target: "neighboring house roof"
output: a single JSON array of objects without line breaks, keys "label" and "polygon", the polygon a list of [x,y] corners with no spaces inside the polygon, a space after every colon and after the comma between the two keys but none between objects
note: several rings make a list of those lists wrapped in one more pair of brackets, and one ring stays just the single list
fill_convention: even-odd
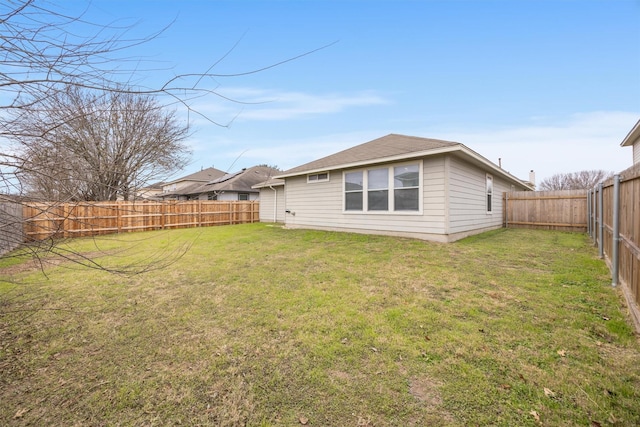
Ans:
[{"label": "neighboring house roof", "polygon": [[621,146],[634,146],[632,145],[640,140],[640,120],[638,120],[638,121],[624,139],[621,144]]},{"label": "neighboring house roof", "polygon": [[280,172],[276,169],[266,166],[256,166],[233,173],[228,173],[214,179],[204,184],[200,184],[180,190],[180,194],[189,195],[223,192],[258,192],[252,188],[256,184],[267,180],[274,175]]},{"label": "neighboring house roof", "polygon": [[517,178],[461,143],[440,140],[395,134],[385,136],[356,146],[288,170],[277,175],[276,178],[283,178],[330,170],[342,169],[359,167],[371,164],[412,159],[446,153],[453,153],[464,157],[475,164],[481,165],[497,174],[501,175],[510,181],[525,185],[533,189],[530,184]]},{"label": "neighboring house roof", "polygon": [[203,169],[197,172],[184,176],[163,184],[163,188],[170,188],[174,186],[178,188],[174,190],[170,191],[165,191],[158,196],[164,198],[189,194],[200,186],[210,181],[225,175],[225,172],[209,166],[209,168]]},{"label": "neighboring house roof", "polygon": [[212,167],[208,167],[210,168],[203,169],[197,172],[176,179],[163,184],[165,186],[179,182],[188,181],[207,182],[224,175],[225,172]]},{"label": "neighboring house roof", "polygon": [[148,187],[143,187],[143,189],[159,189],[161,190],[166,183],[162,181],[161,181],[154,183],[147,186]]}]

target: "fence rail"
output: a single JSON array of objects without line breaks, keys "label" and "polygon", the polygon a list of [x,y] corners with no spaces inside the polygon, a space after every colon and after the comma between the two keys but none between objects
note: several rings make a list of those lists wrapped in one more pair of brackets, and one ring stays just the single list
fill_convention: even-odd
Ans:
[{"label": "fence rail", "polygon": [[31,242],[50,238],[92,236],[103,234],[178,228],[186,228],[259,222],[259,201],[201,201],[94,202],[64,203],[22,203],[22,211],[25,239]]},{"label": "fence rail", "polygon": [[616,286],[621,284],[636,326],[640,330],[640,163],[615,176],[597,187],[589,191],[589,214],[589,232],[594,242],[598,247],[600,256],[605,259],[612,273],[612,284]]},{"label": "fence rail", "polygon": [[504,201],[504,223],[506,227],[585,232],[587,231],[587,190],[564,190],[560,191],[539,191],[535,192],[527,191],[510,192],[503,195]]}]

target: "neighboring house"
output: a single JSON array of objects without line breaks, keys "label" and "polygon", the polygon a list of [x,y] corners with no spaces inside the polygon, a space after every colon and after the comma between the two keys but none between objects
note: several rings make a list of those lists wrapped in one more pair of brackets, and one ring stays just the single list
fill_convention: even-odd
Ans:
[{"label": "neighboring house", "polygon": [[627,135],[622,142],[620,146],[632,146],[633,154],[633,164],[640,164],[640,120],[639,120],[632,129]]},{"label": "neighboring house", "polygon": [[285,181],[282,179],[272,178],[253,186],[254,189],[258,189],[260,192],[260,197],[259,216],[261,222],[275,222],[284,223],[285,219],[285,200],[284,189]]},{"label": "neighboring house", "polygon": [[[403,236],[443,242],[451,242],[470,235],[502,227],[503,223],[502,192],[532,190],[532,186],[522,181],[462,144],[439,140],[391,134],[286,171],[275,177],[284,180],[284,206],[277,208],[285,210],[285,226],[292,228],[306,228]],[[261,188],[263,201],[274,190],[267,186]],[[271,220],[274,214],[264,211],[264,220]]]},{"label": "neighboring house", "polygon": [[185,200],[188,198],[185,195],[191,190],[199,187],[217,178],[224,176],[226,172],[210,167],[163,184],[162,189],[162,193],[157,196],[165,200]]},{"label": "neighboring house", "polygon": [[141,188],[136,191],[135,196],[136,199],[149,200],[158,200],[163,192],[163,186],[166,184],[163,182],[159,182],[150,185],[146,187]]},{"label": "neighboring house", "polygon": [[179,200],[212,200],[227,201],[258,200],[260,195],[260,190],[252,187],[259,183],[266,181],[274,175],[282,172],[274,168],[266,166],[255,166],[250,168],[246,168],[234,173],[228,173],[198,185],[192,185],[182,189],[175,191],[171,194]]}]

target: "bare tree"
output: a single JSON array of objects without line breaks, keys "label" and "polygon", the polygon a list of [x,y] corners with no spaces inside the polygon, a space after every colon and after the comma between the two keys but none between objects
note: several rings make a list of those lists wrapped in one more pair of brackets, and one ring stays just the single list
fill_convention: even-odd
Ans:
[{"label": "bare tree", "polygon": [[[163,70],[157,68],[157,64],[143,58],[126,56],[131,48],[150,42],[167,28],[143,38],[129,38],[131,26],[121,26],[116,23],[101,24],[85,20],[84,16],[67,16],[60,7],[43,0],[4,0],[0,5],[0,193],[19,193],[23,190],[15,179],[16,171],[24,166],[25,159],[2,139],[9,137],[14,140],[23,136],[14,121],[22,112],[44,109],[50,99],[73,88],[80,88],[102,92],[132,93],[157,97],[163,104],[180,106],[192,113],[220,126],[228,126],[228,123],[220,123],[192,108],[192,101],[207,96],[212,96],[225,101],[243,103],[226,97],[218,92],[219,84],[217,79],[224,77],[233,77],[257,73],[303,57],[331,45],[323,46],[266,66],[231,74],[219,74],[212,72],[217,64],[225,58],[226,54],[213,63],[207,70],[178,75],[168,74],[165,82],[155,87],[138,84],[151,74],[158,76]],[[234,45],[228,53],[235,49]]]},{"label": "bare tree", "polygon": [[613,176],[613,172],[609,172],[602,170],[586,170],[577,172],[556,174],[541,181],[539,185],[539,189],[544,191],[588,189],[592,188],[600,182],[607,180]]},{"label": "bare tree", "polygon": [[186,165],[190,152],[184,141],[188,134],[187,124],[179,124],[174,112],[169,112],[152,96],[119,91],[103,92],[90,91],[76,87],[70,87],[40,102],[40,108],[21,111],[12,122],[18,154],[25,160],[19,171],[18,177],[32,196],[46,197],[50,201],[95,201],[124,199],[129,200],[136,190],[159,178],[163,178]]},{"label": "bare tree", "polygon": [[[103,96],[114,94],[142,95],[155,97],[161,105],[179,107],[221,126],[227,126],[201,114],[192,108],[192,100],[208,96],[232,102],[239,102],[225,97],[218,92],[218,79],[257,73],[303,57],[331,45],[324,46],[265,66],[230,74],[217,74],[213,72],[216,65],[226,58],[224,54],[207,69],[179,75],[171,74],[170,70],[158,69],[157,63],[127,54],[135,47],[151,41],[167,28],[143,38],[130,38],[131,27],[114,22],[104,24],[93,22],[83,14],[72,16],[65,14],[61,6],[45,0],[3,0],[0,4],[0,203],[13,201],[16,195],[22,195],[24,190],[18,177],[29,175],[29,186],[39,185],[39,181],[46,182],[55,172],[58,163],[68,161],[68,169],[82,169],[74,144],[49,147],[37,152],[25,150],[24,142],[35,136],[32,129],[21,126],[23,117],[34,117],[44,112],[58,99],[78,89]],[[76,177],[67,170],[61,175],[66,186],[63,191],[68,194],[70,188],[76,188],[75,194],[88,194],[92,191],[75,181]],[[137,175],[107,186],[124,196],[129,190],[124,182],[133,182],[141,178]],[[150,87],[142,84],[151,73],[157,78],[163,71],[168,73],[164,83]],[[50,129],[40,129],[43,136],[54,141],[58,124],[49,120]],[[17,216],[9,221],[4,221],[2,227],[7,230],[23,220]],[[49,189],[57,199],[63,196],[54,189]],[[41,246],[49,251],[55,249],[55,244]],[[14,243],[20,240],[20,236],[15,236]],[[109,173],[121,173],[111,169]],[[92,177],[89,182],[98,181]]]}]

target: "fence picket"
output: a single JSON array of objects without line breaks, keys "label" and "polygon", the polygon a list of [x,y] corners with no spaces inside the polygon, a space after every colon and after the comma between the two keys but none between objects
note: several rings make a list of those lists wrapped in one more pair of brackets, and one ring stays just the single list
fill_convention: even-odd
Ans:
[{"label": "fence picket", "polygon": [[[259,222],[259,201],[250,201],[228,202],[222,201],[148,202],[102,202],[54,203],[23,203],[23,224],[24,234],[27,241],[35,241],[55,237],[80,237],[114,233],[180,228],[185,228]],[[248,211],[249,215],[240,214]]]},{"label": "fence picket", "polygon": [[504,222],[507,227],[586,232],[587,228],[587,190],[564,190],[562,191],[522,191],[505,193],[503,197],[504,201]]}]

